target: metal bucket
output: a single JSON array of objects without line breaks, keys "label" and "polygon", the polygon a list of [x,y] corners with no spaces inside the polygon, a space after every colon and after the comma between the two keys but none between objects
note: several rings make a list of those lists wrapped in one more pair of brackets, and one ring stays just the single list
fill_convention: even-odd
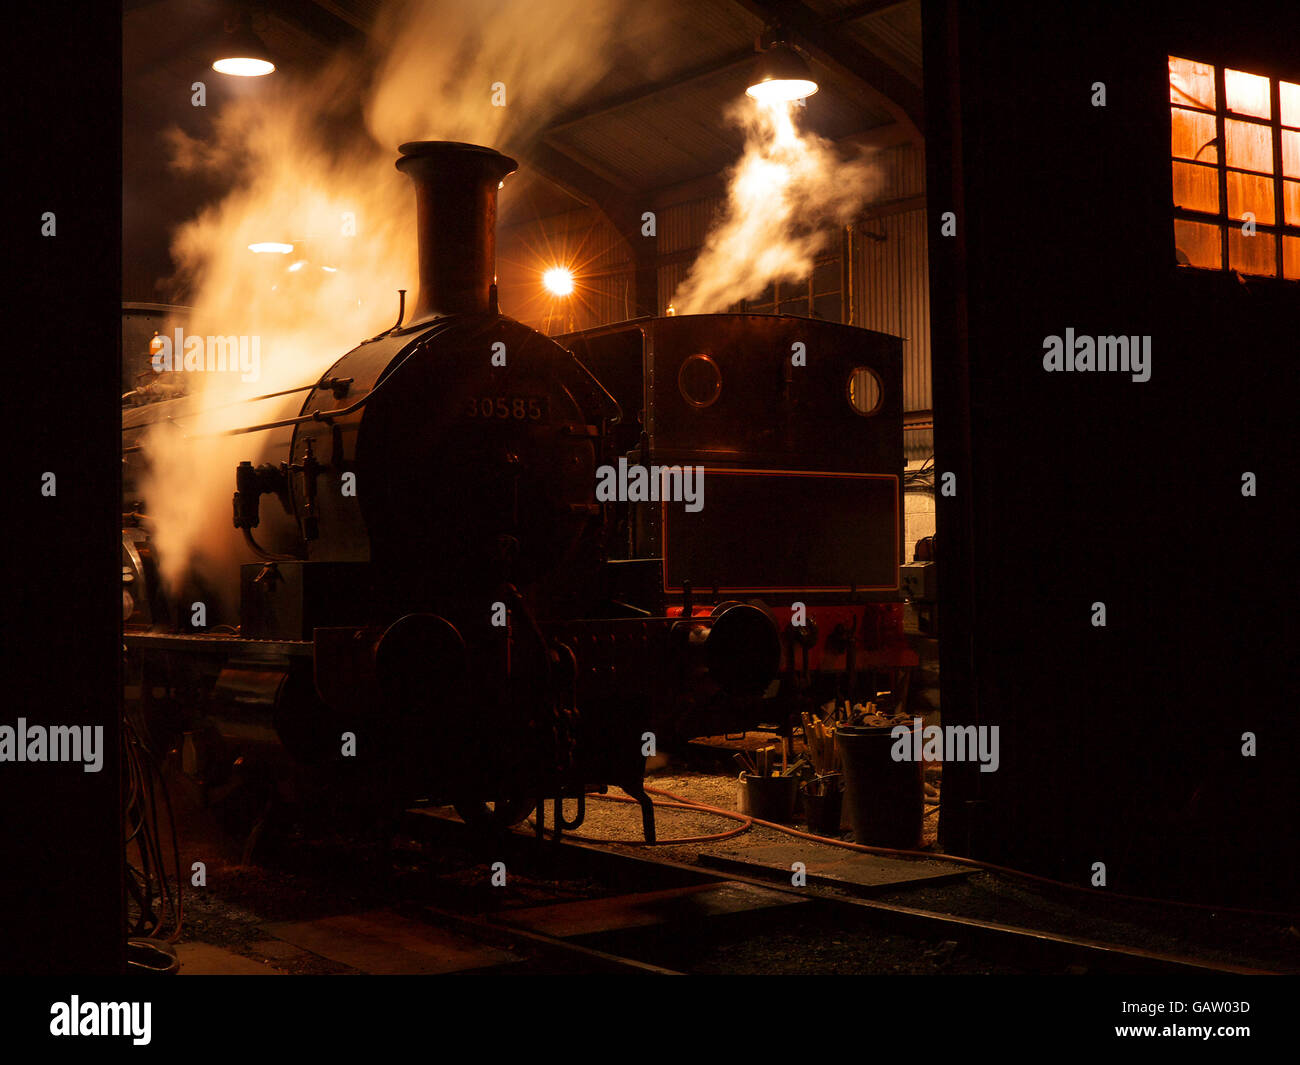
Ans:
[{"label": "metal bucket", "polygon": [[802,787],[801,792],[808,831],[813,834],[831,837],[840,835],[843,800],[843,789],[839,786],[838,781],[822,794],[815,794],[809,791],[807,783]]},{"label": "metal bucket", "polygon": [[[855,841],[867,845],[909,850],[918,849],[922,841],[924,802],[923,765],[918,761],[895,761],[891,754],[896,742],[892,726],[872,727],[842,726],[834,733],[846,780],[846,802]],[[912,746],[909,729],[908,750]]]},{"label": "metal bucket", "polygon": [[738,789],[740,812],[759,819],[780,823],[788,823],[793,820],[793,813],[798,784],[797,778],[790,776],[759,776],[741,773]]}]

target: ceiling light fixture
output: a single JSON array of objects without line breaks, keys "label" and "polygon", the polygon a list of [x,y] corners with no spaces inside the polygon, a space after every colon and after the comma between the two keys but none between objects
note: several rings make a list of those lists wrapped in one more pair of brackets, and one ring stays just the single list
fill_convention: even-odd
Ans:
[{"label": "ceiling light fixture", "polygon": [[217,50],[217,54],[211,65],[219,73],[242,77],[255,77],[267,75],[275,71],[276,67],[265,45],[252,29],[251,17],[247,10],[241,10],[232,24],[228,23],[226,32]]},{"label": "ceiling light fixture", "polygon": [[746,92],[750,97],[760,102],[787,102],[805,98],[816,93],[819,87],[812,74],[810,66],[794,47],[778,39],[760,55]]}]

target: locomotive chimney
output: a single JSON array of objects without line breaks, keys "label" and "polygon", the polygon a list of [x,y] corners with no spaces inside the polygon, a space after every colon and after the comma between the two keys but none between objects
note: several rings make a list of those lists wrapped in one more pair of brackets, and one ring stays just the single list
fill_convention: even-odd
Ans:
[{"label": "locomotive chimney", "polygon": [[458,313],[487,313],[494,308],[490,292],[495,280],[495,250],[497,193],[500,180],[517,169],[516,161],[490,148],[451,141],[418,141],[401,144],[397,168],[410,176],[416,189],[419,260],[419,294],[412,321]]}]

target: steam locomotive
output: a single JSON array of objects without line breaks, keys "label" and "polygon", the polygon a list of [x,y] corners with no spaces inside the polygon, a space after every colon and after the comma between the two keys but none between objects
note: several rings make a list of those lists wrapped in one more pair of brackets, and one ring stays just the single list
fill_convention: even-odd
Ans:
[{"label": "steam locomotive", "polygon": [[[781,316],[715,315],[645,318],[552,339],[499,313],[494,282],[496,190],[517,163],[489,148],[442,141],[403,144],[397,166],[414,181],[418,214],[420,295],[411,317],[342,356],[319,380],[277,398],[281,412],[241,427],[250,456],[232,471],[234,527],[245,543],[237,617],[208,616],[199,627],[163,587],[137,486],[144,471],[140,437],[177,399],[123,410],[126,511],[122,541],[128,706],[213,796],[256,783],[267,795],[305,777],[328,788],[378,788],[390,805],[421,799],[453,804],[464,820],[489,831],[516,824],[551,797],[557,829],[577,826],[585,793],[617,786],[641,802],[647,839],[654,839],[653,811],[642,785],[647,755],[687,737],[791,722],[821,683],[852,688],[859,673],[905,661],[898,580],[902,454],[901,340],[833,323]],[[702,506],[690,507],[664,493],[597,493],[603,474],[644,467],[662,485],[687,468],[703,479]],[[563,797],[579,798],[578,820],[563,820]]]}]

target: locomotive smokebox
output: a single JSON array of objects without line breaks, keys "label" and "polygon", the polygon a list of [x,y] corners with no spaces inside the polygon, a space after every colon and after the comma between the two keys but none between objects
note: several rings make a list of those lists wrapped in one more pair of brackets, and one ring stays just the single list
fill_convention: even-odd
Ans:
[{"label": "locomotive smokebox", "polygon": [[471,313],[495,313],[491,292],[495,279],[495,238],[498,183],[517,168],[516,161],[490,148],[450,141],[418,141],[401,144],[397,168],[411,177],[416,189],[420,291],[412,323],[445,315]]}]

